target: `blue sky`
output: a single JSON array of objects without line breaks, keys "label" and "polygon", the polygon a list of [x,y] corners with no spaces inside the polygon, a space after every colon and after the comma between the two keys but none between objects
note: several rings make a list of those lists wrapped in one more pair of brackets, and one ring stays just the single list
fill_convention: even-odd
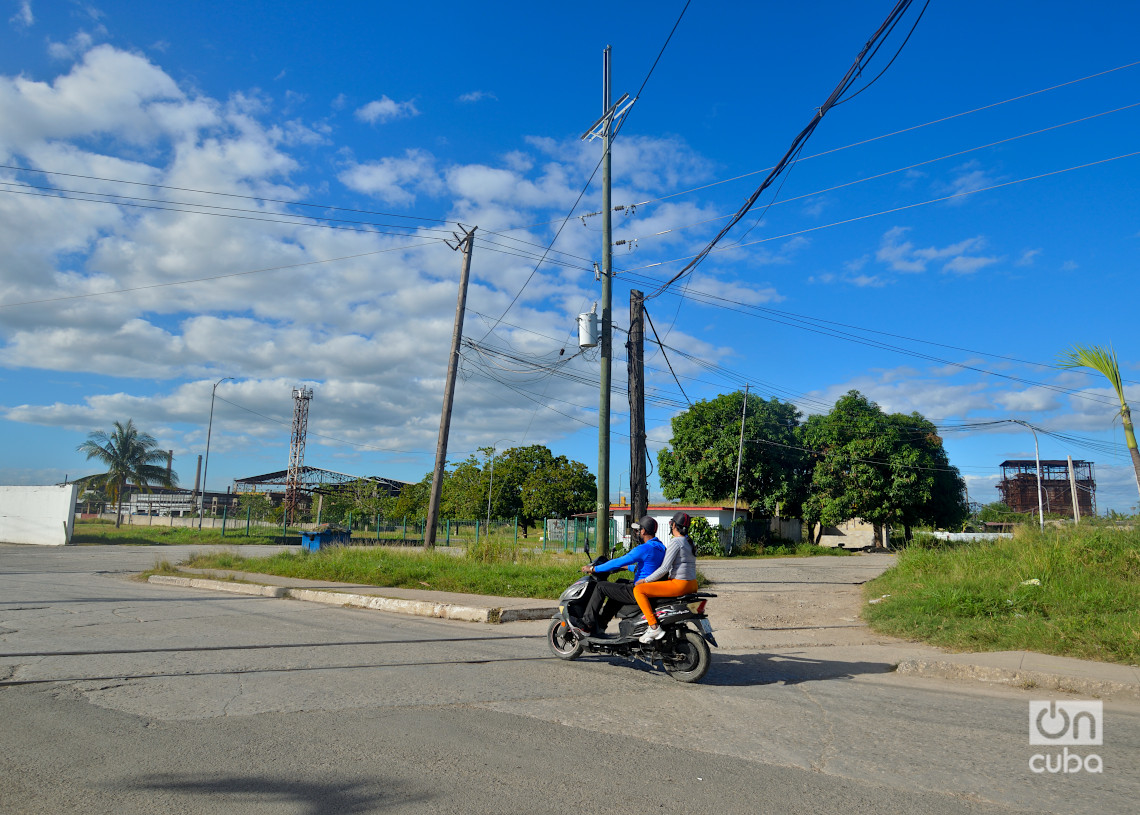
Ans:
[{"label": "blue sky", "polygon": [[[614,96],[640,87],[684,3],[626,2],[593,16],[543,4],[417,4],[5,2],[0,20],[0,483],[48,483],[90,472],[75,448],[89,431],[129,417],[173,450],[183,483],[192,483],[196,456],[203,452],[212,383],[220,379],[210,454],[209,487],[287,465],[292,385],[314,387],[306,463],[345,472],[416,480],[431,468],[460,261],[440,240],[457,221],[478,226],[465,335],[524,361],[465,350],[450,446],[452,459],[489,444],[539,443],[596,467],[596,353],[577,356],[552,377],[542,368],[576,353],[574,317],[600,297],[591,267],[601,248],[599,185],[592,184],[538,271],[530,276],[598,161],[600,146],[577,138],[600,115],[602,48],[612,44]],[[669,420],[686,402],[750,385],[818,414],[855,387],[891,411],[919,411],[938,424],[975,500],[995,500],[1000,461],[1033,456],[1033,436],[1016,425],[964,431],[954,425],[1017,418],[1068,437],[1041,435],[1041,456],[1094,461],[1100,509],[1130,510],[1138,500],[1112,395],[1103,379],[1049,366],[1071,343],[1114,345],[1134,403],[1140,400],[1140,347],[1135,330],[1140,130],[1140,12],[1134,4],[933,2],[897,60],[870,89],[828,113],[768,208],[744,219],[688,281],[647,303],[686,393],[682,395],[659,352],[649,351],[649,438],[667,442]],[[614,204],[638,205],[614,214],[615,324],[626,326],[630,287],[651,290],[697,252],[744,201],[834,87],[892,3],[712,3],[694,0],[614,144]],[[612,495],[629,468],[624,394],[614,393]],[[880,69],[901,41],[901,28],[871,67]],[[502,324],[487,332],[522,289]]]}]

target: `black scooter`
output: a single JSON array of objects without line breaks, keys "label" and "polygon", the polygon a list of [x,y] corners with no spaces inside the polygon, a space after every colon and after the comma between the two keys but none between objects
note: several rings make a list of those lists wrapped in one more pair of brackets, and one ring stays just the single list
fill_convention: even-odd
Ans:
[{"label": "black scooter", "polygon": [[[687,683],[698,682],[706,675],[711,663],[709,644],[718,646],[705,611],[707,600],[717,596],[711,593],[699,592],[678,597],[654,599],[653,606],[659,624],[665,631],[664,637],[643,645],[638,639],[647,629],[647,622],[638,605],[625,605],[617,612],[618,630],[617,635],[580,636],[571,623],[571,618],[580,619],[599,581],[608,579],[608,575],[587,574],[571,585],[559,598],[559,611],[552,619],[547,635],[547,642],[552,652],[561,659],[570,660],[576,659],[586,652],[616,656],[653,665],[660,661],[664,670],[674,679]],[[591,562],[595,567],[606,561],[606,557],[598,557]]]}]

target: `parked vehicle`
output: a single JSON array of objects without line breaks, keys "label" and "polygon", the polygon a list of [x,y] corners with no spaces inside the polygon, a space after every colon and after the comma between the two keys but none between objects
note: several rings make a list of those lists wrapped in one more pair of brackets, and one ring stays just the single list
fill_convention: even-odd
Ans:
[{"label": "parked vehicle", "polygon": [[[616,634],[580,635],[573,625],[573,620],[580,619],[599,580],[608,579],[608,575],[587,574],[565,590],[559,599],[559,611],[552,619],[547,635],[547,642],[552,652],[561,659],[572,660],[587,652],[621,657],[655,666],[659,661],[666,672],[676,680],[687,683],[698,682],[706,675],[711,663],[709,644],[717,646],[705,609],[708,600],[716,594],[699,592],[674,598],[658,598],[653,601],[654,612],[665,634],[662,638],[643,645],[638,638],[647,630],[647,622],[638,605],[624,605],[615,617],[618,627]],[[606,561],[603,556],[591,562],[596,566]]]}]

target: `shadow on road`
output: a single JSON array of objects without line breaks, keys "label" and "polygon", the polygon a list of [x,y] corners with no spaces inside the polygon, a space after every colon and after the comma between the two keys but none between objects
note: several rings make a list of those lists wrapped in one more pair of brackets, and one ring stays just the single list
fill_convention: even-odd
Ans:
[{"label": "shadow on road", "polygon": [[717,686],[748,686],[777,683],[796,684],[803,682],[853,678],[860,675],[892,673],[896,668],[896,664],[885,662],[844,661],[820,660],[781,654],[715,655],[708,675],[703,679],[703,684]]},{"label": "shadow on road", "polygon": [[[284,810],[303,812],[307,815],[347,815],[351,813],[373,812],[390,805],[425,802],[429,796],[402,792],[393,782],[376,779],[355,783],[336,782],[320,783],[280,777],[239,777],[159,775],[137,780],[130,785],[140,790],[173,792],[188,796],[210,797],[234,806],[231,811],[235,811],[243,804],[272,804]],[[187,809],[198,809],[187,802]],[[293,809],[300,804],[304,809]]]}]

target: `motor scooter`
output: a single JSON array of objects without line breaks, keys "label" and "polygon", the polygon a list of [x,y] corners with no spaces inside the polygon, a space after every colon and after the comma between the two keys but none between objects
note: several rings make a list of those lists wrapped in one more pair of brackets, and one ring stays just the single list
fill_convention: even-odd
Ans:
[{"label": "motor scooter", "polygon": [[[653,609],[665,636],[646,644],[638,639],[648,628],[647,622],[638,605],[623,605],[614,617],[619,626],[616,634],[581,635],[572,623],[581,618],[599,581],[608,579],[609,575],[585,574],[564,591],[558,600],[558,613],[553,616],[547,634],[547,642],[552,652],[561,659],[575,660],[587,652],[621,657],[655,666],[659,662],[670,677],[685,683],[699,682],[706,674],[712,661],[709,645],[718,646],[705,610],[708,599],[716,597],[713,593],[699,592],[671,598],[653,598]],[[590,562],[596,568],[608,559],[601,555]]]}]

